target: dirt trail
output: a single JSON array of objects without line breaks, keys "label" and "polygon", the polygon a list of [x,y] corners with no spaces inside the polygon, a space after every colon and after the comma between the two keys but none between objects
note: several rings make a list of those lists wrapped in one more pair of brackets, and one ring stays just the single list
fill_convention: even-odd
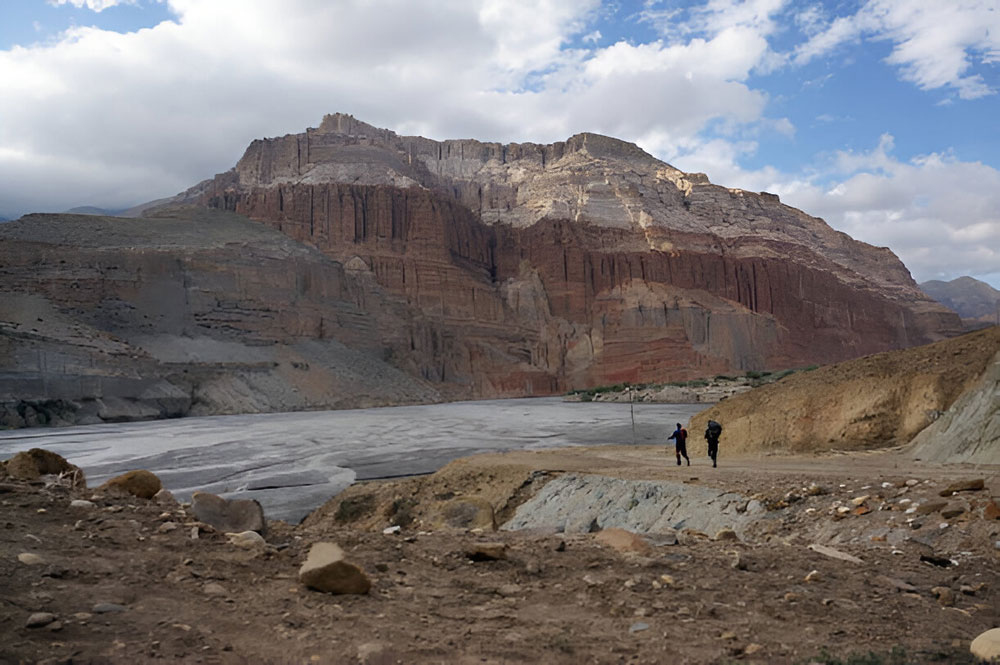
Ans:
[{"label": "dirt trail", "polygon": [[[968,644],[977,634],[1000,623],[1000,560],[992,542],[1000,538],[1000,521],[989,520],[985,506],[1000,493],[999,468],[921,464],[892,453],[813,457],[725,457],[717,470],[696,456],[691,467],[675,467],[663,448],[623,446],[478,456],[457,461],[433,476],[356,485],[345,496],[375,495],[368,520],[338,512],[335,500],[298,528],[272,521],[264,550],[242,550],[216,532],[190,536],[193,519],[187,510],[135,499],[96,497],[92,508],[70,508],[72,498],[92,498],[94,491],[0,483],[0,663],[135,663],[162,660],[198,663],[515,663],[526,662],[610,663],[805,663],[825,649],[837,655],[904,648],[909,662],[968,662]],[[744,540],[718,540],[691,531],[679,531],[676,545],[654,544],[638,555],[600,545],[594,535],[430,528],[435,509],[453,497],[484,496],[502,513],[560,474],[569,470],[625,478],[702,484],[759,496],[770,508]],[[295,575],[313,541],[338,542],[375,582],[365,596],[334,596],[306,590]],[[985,477],[985,489],[947,499],[966,507],[941,530],[941,515],[923,516],[915,529],[903,508],[932,501],[946,484],[971,477]],[[503,542],[509,549],[501,561],[472,562],[464,553],[482,542]],[[828,557],[807,547],[819,541],[862,559],[860,564]],[[868,514],[841,516],[833,507],[865,494]],[[30,614],[51,612],[57,619],[45,627],[26,628]],[[409,522],[396,534],[383,534],[380,529],[408,512]],[[23,553],[38,554],[45,562],[28,566],[17,559]],[[920,560],[930,554],[950,563],[942,568]],[[103,614],[94,610],[102,602],[121,606]],[[820,495],[801,492],[812,484],[825,488]]]}]

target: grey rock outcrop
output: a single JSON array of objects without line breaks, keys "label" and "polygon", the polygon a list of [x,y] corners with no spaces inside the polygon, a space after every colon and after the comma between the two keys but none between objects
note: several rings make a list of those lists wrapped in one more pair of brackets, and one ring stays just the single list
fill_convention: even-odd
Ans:
[{"label": "grey rock outcrop", "polygon": [[547,483],[540,492],[519,507],[512,518],[500,528],[507,530],[552,528],[569,533],[583,533],[616,527],[636,533],[667,533],[686,528],[706,533],[715,533],[725,528],[732,529],[742,540],[746,528],[765,511],[758,503],[749,504],[748,498],[741,494],[681,483],[629,480],[593,475],[566,474]]},{"label": "grey rock outcrop", "polygon": [[1000,464],[1000,352],[998,352],[977,383],[963,394],[957,401],[934,422],[921,431],[912,441],[909,451],[911,456],[924,460],[939,462],[961,462],[979,464]]}]

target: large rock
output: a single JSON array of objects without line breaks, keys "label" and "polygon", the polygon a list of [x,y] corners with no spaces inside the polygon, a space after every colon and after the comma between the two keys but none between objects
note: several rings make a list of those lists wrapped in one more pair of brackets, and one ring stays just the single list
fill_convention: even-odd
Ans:
[{"label": "large rock", "polygon": [[436,517],[432,520],[433,526],[469,529],[496,530],[494,508],[489,501],[481,497],[471,496],[454,498],[441,506]]},{"label": "large rock", "polygon": [[972,654],[983,661],[992,662],[1000,658],[1000,628],[995,628],[982,633],[973,640],[970,646],[970,650]]},{"label": "large rock", "polygon": [[146,470],[133,470],[108,480],[97,489],[102,491],[123,492],[144,499],[152,499],[162,488],[162,484],[159,478],[151,472]]},{"label": "large rock", "polygon": [[371,587],[371,581],[357,565],[346,561],[343,550],[335,543],[318,542],[311,547],[306,560],[299,570],[299,581],[310,588],[336,594],[366,594]]},{"label": "large rock", "polygon": [[228,500],[213,494],[202,492],[195,492],[192,497],[191,510],[197,519],[225,533],[238,533],[246,531],[265,532],[266,524],[263,510],[259,502],[250,499]]},{"label": "large rock", "polygon": [[3,467],[7,475],[13,480],[35,480],[44,475],[61,474],[71,479],[73,486],[86,487],[84,474],[79,468],[71,464],[64,458],[56,453],[38,448],[34,448],[16,454],[4,463]]}]

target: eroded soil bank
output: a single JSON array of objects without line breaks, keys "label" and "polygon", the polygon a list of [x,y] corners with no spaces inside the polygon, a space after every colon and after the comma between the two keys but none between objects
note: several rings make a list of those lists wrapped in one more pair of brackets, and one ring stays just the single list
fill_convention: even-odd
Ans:
[{"label": "eroded soil bank", "polygon": [[[162,659],[209,663],[306,662],[369,663],[452,662],[807,663],[824,649],[836,655],[903,648],[910,662],[969,662],[968,645],[977,634],[1000,623],[998,584],[1000,524],[991,508],[1000,487],[997,468],[923,464],[893,454],[723,459],[719,470],[695,456],[691,467],[676,467],[661,447],[606,447],[477,456],[453,463],[434,475],[402,481],[357,484],[295,528],[276,521],[268,525],[266,548],[242,549],[202,527],[193,540],[194,519],[188,509],[52,486],[2,483],[0,574],[5,583],[0,609],[0,662],[136,663]],[[569,475],[608,478],[631,487],[690,487],[692,492],[727,493],[758,502],[736,537],[670,526],[638,543],[603,545],[599,533],[561,533],[552,524],[516,531],[446,526],[476,513],[446,510],[465,501],[486,508],[500,525]],[[375,583],[367,596],[336,596],[310,591],[297,582],[296,572],[312,542],[337,541]],[[504,559],[475,562],[466,553],[482,542],[507,545]],[[939,497],[948,484],[973,477],[984,478],[984,489]],[[57,620],[37,629],[25,625],[35,612],[52,612]],[[808,546],[819,544],[858,558],[860,563],[832,557]],[[43,563],[28,566],[17,559],[21,553],[37,554]],[[72,498],[94,499],[94,507],[70,508]],[[111,612],[96,612],[101,603],[117,606]]]}]

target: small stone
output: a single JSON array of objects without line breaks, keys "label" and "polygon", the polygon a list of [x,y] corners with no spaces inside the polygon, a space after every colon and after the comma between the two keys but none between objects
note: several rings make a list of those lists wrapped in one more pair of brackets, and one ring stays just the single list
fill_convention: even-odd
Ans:
[{"label": "small stone", "polygon": [[210,596],[224,596],[228,594],[227,590],[220,584],[214,582],[205,584],[202,588],[203,593]]},{"label": "small stone", "polygon": [[666,574],[662,574],[659,579],[662,584],[672,587],[676,585],[675,579],[670,575]]},{"label": "small stone", "polygon": [[36,510],[36,513],[41,514],[45,514],[47,513],[47,509],[43,508],[40,508]]},{"label": "small stone", "polygon": [[394,525],[396,526],[391,526],[383,529],[382,533],[385,535],[390,535],[398,533],[401,531],[401,527],[398,525]]},{"label": "small stone", "polygon": [[857,516],[862,516],[871,513],[873,510],[869,507],[863,505],[856,508],[852,513]]},{"label": "small stone", "polygon": [[177,529],[179,525],[176,522],[170,521],[162,523],[157,529],[157,532],[162,534],[171,532]]},{"label": "small stone", "polygon": [[170,507],[179,505],[173,494],[167,489],[164,488],[155,493],[152,500],[161,505],[172,506]]},{"label": "small stone", "polygon": [[919,481],[915,479],[908,479],[908,480],[904,482],[907,487],[911,487],[915,486],[919,484]]},{"label": "small stone", "polygon": [[651,553],[651,547],[648,541],[643,537],[638,534],[619,528],[609,528],[598,532],[595,536],[596,541],[613,549],[621,553],[641,554],[645,555]]},{"label": "small stone", "polygon": [[723,528],[716,533],[714,540],[717,541],[738,541],[739,537],[733,529]]},{"label": "small stone", "polygon": [[970,646],[970,652],[976,657],[983,661],[992,662],[996,659],[1000,659],[1000,628],[993,628],[982,633],[973,640]]},{"label": "small stone", "polygon": [[809,545],[808,549],[828,557],[850,562],[855,563],[863,563],[862,560],[854,556],[826,546],[814,543]]},{"label": "small stone", "polygon": [[965,506],[960,505],[950,505],[941,511],[941,515],[946,519],[952,519],[961,515],[966,512]]},{"label": "small stone", "polygon": [[70,508],[79,508],[86,509],[93,508],[97,505],[87,500],[77,499],[70,502]]},{"label": "small stone", "polygon": [[811,570],[804,578],[804,582],[810,583],[814,582],[818,582],[822,579],[820,574],[818,570]]},{"label": "small stone", "polygon": [[726,631],[721,634],[720,637],[721,640],[734,640],[737,638],[737,634],[732,631]]},{"label": "small stone", "polygon": [[931,501],[923,503],[916,507],[916,513],[922,515],[929,515],[939,511],[947,507],[948,503],[944,501]]},{"label": "small stone", "polygon": [[799,601],[801,599],[801,595],[797,593],[793,592],[788,592],[784,594],[783,599],[786,602],[791,603]]},{"label": "small stone", "polygon": [[117,613],[126,611],[127,607],[123,605],[114,603],[98,603],[93,606],[91,611],[96,614]]},{"label": "small stone", "polygon": [[507,558],[507,545],[503,543],[487,542],[483,543],[477,543],[470,547],[464,554],[473,561],[478,562],[493,561],[502,560]]},{"label": "small stone", "polygon": [[747,570],[748,566],[746,560],[742,556],[740,552],[734,550],[733,557],[730,562],[730,567],[736,570]]},{"label": "small stone", "polygon": [[939,496],[946,497],[950,496],[955,493],[965,491],[976,491],[983,490],[985,486],[984,479],[981,478],[977,479],[961,481],[951,484],[945,489],[939,492]]},{"label": "small stone", "polygon": [[108,480],[97,489],[104,491],[116,491],[126,493],[144,499],[151,499],[162,489],[162,483],[156,475],[146,470],[133,470]]},{"label": "small stone", "polygon": [[851,511],[850,507],[844,506],[840,506],[836,508],[836,510],[837,514],[841,515],[845,515]]},{"label": "small stone", "polygon": [[227,533],[224,535],[229,539],[229,543],[238,547],[248,549],[267,545],[266,541],[260,534],[255,531],[244,531],[237,533]]},{"label": "small stone", "polygon": [[830,491],[826,488],[817,484],[811,484],[805,491],[806,495],[811,496],[818,496],[828,494]]},{"label": "small stone", "polygon": [[190,539],[194,540],[198,540],[199,538],[199,527],[194,525],[191,529],[190,534]]},{"label": "small stone", "polygon": [[78,622],[84,624],[91,619],[93,615],[87,612],[77,612],[72,615],[73,619]]},{"label": "small stone", "polygon": [[852,499],[851,502],[854,506],[859,506],[865,503],[869,499],[869,495],[862,495]]},{"label": "small stone", "polygon": [[30,615],[26,622],[25,626],[28,628],[35,628],[47,626],[56,620],[56,615],[46,612],[38,612]]},{"label": "small stone", "polygon": [[761,651],[764,647],[757,643],[751,643],[744,648],[743,653],[747,655],[752,655]]},{"label": "small stone", "polygon": [[322,591],[341,594],[367,594],[371,586],[370,580],[360,568],[354,564],[346,561],[343,550],[335,543],[322,542],[313,544],[306,559],[299,571],[299,581],[308,587]]},{"label": "small stone", "polygon": [[632,634],[644,631],[649,629],[649,624],[644,622],[636,622],[629,627],[629,633]]},{"label": "small stone", "polygon": [[38,565],[43,564],[46,562],[44,558],[36,554],[27,552],[19,554],[17,558],[22,564],[29,565]]},{"label": "small stone", "polygon": [[497,589],[497,593],[502,596],[508,597],[511,596],[515,596],[521,593],[522,591],[521,587],[516,584],[504,584]]},{"label": "small stone", "polygon": [[937,586],[932,588],[932,593],[937,597],[939,604],[945,607],[953,607],[955,602],[954,592],[949,587]]}]

